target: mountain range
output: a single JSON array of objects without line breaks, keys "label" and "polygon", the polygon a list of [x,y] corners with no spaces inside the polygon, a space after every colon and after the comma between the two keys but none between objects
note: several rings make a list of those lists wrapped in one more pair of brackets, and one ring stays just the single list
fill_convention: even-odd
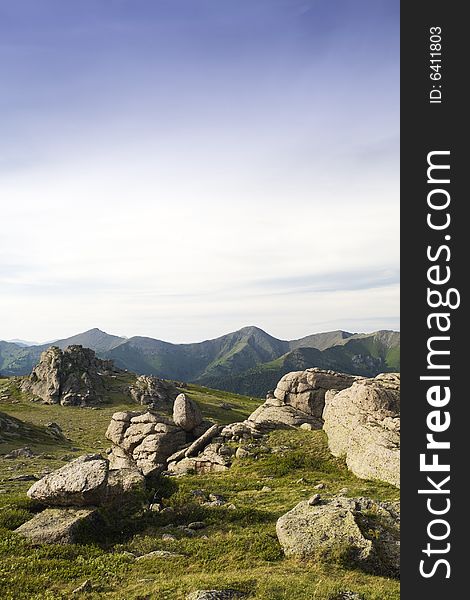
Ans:
[{"label": "mountain range", "polygon": [[[99,357],[114,360],[116,366],[141,374],[152,374],[164,378],[198,383],[205,386],[249,395],[262,397],[285,373],[315,366],[365,376],[374,376],[381,372],[399,371],[400,365],[400,332],[384,330],[371,333],[352,333],[340,330],[313,334],[300,339],[288,341],[275,338],[258,327],[249,326],[217,338],[197,343],[175,344],[148,337],[137,336],[129,338],[111,335],[96,328],[52,343],[62,349],[75,343],[93,349]],[[27,375],[37,362],[42,351],[52,344],[27,346],[16,342],[0,341],[0,373],[7,375]]]}]

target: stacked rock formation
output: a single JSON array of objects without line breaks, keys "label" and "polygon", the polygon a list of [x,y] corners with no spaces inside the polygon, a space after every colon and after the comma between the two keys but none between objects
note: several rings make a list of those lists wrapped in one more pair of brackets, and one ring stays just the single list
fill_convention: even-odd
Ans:
[{"label": "stacked rock formation", "polygon": [[349,388],[339,392],[331,391],[326,394],[326,402],[323,414],[325,430],[328,436],[329,449],[336,456],[345,456],[348,467],[357,477],[375,479],[390,483],[398,487],[400,482],[400,374],[390,374],[382,374],[374,378],[358,380]]},{"label": "stacked rock formation", "polygon": [[249,437],[256,437],[275,429],[287,429],[300,426],[305,423],[310,424],[312,429],[321,429],[323,424],[322,415],[325,402],[325,395],[328,390],[343,390],[352,385],[358,378],[353,376],[315,368],[303,371],[291,372],[282,377],[274,391],[268,393],[265,403],[258,408],[244,422],[232,424],[224,428],[222,435],[229,439],[245,439]]},{"label": "stacked rock formation", "polygon": [[178,394],[176,387],[172,383],[150,375],[142,375],[138,377],[133,385],[129,386],[129,391],[133,400],[139,404],[144,405],[151,405],[155,408],[169,406],[174,401]]},{"label": "stacked rock formation", "polygon": [[113,468],[138,468],[140,472],[147,476],[159,473],[166,470],[168,463],[174,463],[205,447],[216,433],[214,428],[219,428],[204,420],[197,404],[184,394],[180,394],[175,400],[173,410],[173,419],[154,412],[150,410],[144,413],[138,412],[119,412],[114,414],[105,436],[113,443],[109,456],[110,461]]},{"label": "stacked rock formation", "polygon": [[60,348],[52,346],[41,354],[40,360],[29,377],[24,380],[21,385],[22,390],[42,399],[44,403],[49,404],[73,405],[84,406],[100,402],[107,388],[103,375],[116,372],[112,361],[98,359],[93,350],[77,345],[68,346],[63,352]]},{"label": "stacked rock formation", "polygon": [[145,491],[145,479],[136,469],[112,470],[108,460],[99,455],[84,455],[35,482],[27,493],[30,498],[49,507],[19,527],[16,531],[36,543],[73,543],[81,541],[83,534],[91,530],[100,519],[99,507],[112,508],[113,512],[127,512],[139,506],[143,502]]}]

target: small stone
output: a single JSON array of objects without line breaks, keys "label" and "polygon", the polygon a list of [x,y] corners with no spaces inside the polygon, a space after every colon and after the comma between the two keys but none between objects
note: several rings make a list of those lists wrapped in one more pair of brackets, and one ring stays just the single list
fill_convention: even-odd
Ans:
[{"label": "small stone", "polygon": [[321,498],[320,494],[315,494],[308,500],[308,504],[311,506],[314,506],[320,504],[321,502]]},{"label": "small stone", "polygon": [[165,541],[176,541],[177,539],[174,535],[170,534],[163,534],[162,536],[162,540]]},{"label": "small stone", "polygon": [[252,453],[244,448],[242,447],[237,448],[237,449],[235,454],[236,458],[241,459],[247,458],[252,456]]},{"label": "small stone", "polygon": [[306,481],[303,477],[299,479],[296,482],[297,484],[306,483]]},{"label": "small stone", "polygon": [[162,510],[162,505],[158,503],[153,503],[149,505],[149,510],[153,512],[161,512]]},{"label": "small stone", "polygon": [[192,530],[200,530],[206,528],[206,523],[201,521],[195,521],[197,522],[193,522],[188,525],[188,528]]},{"label": "small stone", "polygon": [[347,495],[349,492],[349,488],[345,487],[346,488],[342,488],[338,491],[337,495]]},{"label": "small stone", "polygon": [[92,585],[90,580],[85,580],[83,583],[72,591],[73,594],[83,593],[88,592],[92,590]]},{"label": "small stone", "polygon": [[315,429],[314,428],[311,423],[303,423],[300,425],[300,429],[305,430],[311,431]]},{"label": "small stone", "polygon": [[325,488],[325,484],[324,483],[320,483],[316,485],[315,484],[314,489],[323,489]]},{"label": "small stone", "polygon": [[272,490],[272,488],[268,486],[263,486],[263,489],[262,487],[261,492],[271,492]]},{"label": "small stone", "polygon": [[208,497],[210,502],[218,502],[222,504],[225,503],[225,500],[223,496],[222,495],[214,494],[210,493]]}]

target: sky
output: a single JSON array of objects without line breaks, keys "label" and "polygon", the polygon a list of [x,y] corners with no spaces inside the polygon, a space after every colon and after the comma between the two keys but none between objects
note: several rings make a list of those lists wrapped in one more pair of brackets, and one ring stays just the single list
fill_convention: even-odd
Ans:
[{"label": "sky", "polygon": [[392,0],[0,0],[0,315],[0,339],[18,338],[39,341],[62,338],[95,327],[124,336],[144,335],[174,342],[191,342],[214,337],[253,324],[280,338],[291,339],[326,330],[368,331],[399,328],[399,1]]}]

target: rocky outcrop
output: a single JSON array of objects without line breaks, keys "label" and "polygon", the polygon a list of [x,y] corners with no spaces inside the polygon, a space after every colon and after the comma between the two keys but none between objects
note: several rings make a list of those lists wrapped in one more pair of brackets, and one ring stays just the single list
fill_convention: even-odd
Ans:
[{"label": "rocky outcrop", "polygon": [[358,378],[353,376],[316,368],[303,371],[291,372],[282,377],[273,392],[268,392],[265,403],[258,407],[244,422],[231,424],[225,427],[221,434],[226,438],[235,441],[258,436],[276,429],[288,429],[307,424],[313,429],[321,429],[323,424],[322,415],[325,399],[325,395],[328,390],[343,390],[352,385]]},{"label": "rocky outcrop", "polygon": [[193,430],[202,423],[203,419],[202,413],[196,403],[184,394],[182,393],[177,396],[173,406],[173,420],[176,425],[188,432]]},{"label": "rocky outcrop", "polygon": [[324,421],[324,429],[328,436],[328,442],[331,452],[336,456],[345,456],[348,467],[358,477],[384,481],[399,487],[400,477],[400,374],[383,374],[374,378],[357,380],[350,388],[336,393],[328,392],[326,396],[326,403],[323,415]]},{"label": "rocky outcrop", "polygon": [[151,405],[155,408],[167,407],[171,405],[179,393],[173,383],[166,381],[150,375],[141,375],[136,379],[135,383],[129,386],[129,391],[133,400],[139,404],[144,405]]},{"label": "rocky outcrop", "polygon": [[111,373],[115,371],[112,361],[105,361],[97,358],[93,350],[77,345],[68,346],[63,352],[60,348],[52,346],[41,354],[40,360],[29,377],[22,382],[21,387],[23,391],[41,399],[47,404],[75,405],[84,406],[100,402],[107,388],[103,375]]},{"label": "rocky outcrop", "polygon": [[307,558],[311,557],[326,556],[330,553],[344,553],[348,559],[368,571],[382,575],[397,576],[399,571],[399,503],[379,503],[367,498],[348,498],[341,496],[325,500],[317,498],[315,502],[302,501],[290,511],[277,520],[276,530],[279,541],[286,555]]},{"label": "rocky outcrop", "polygon": [[93,507],[83,507],[79,508],[50,508],[45,510],[38,514],[32,519],[26,522],[14,531],[35,544],[71,544],[84,542],[89,536],[94,528],[100,521],[98,510]]}]

